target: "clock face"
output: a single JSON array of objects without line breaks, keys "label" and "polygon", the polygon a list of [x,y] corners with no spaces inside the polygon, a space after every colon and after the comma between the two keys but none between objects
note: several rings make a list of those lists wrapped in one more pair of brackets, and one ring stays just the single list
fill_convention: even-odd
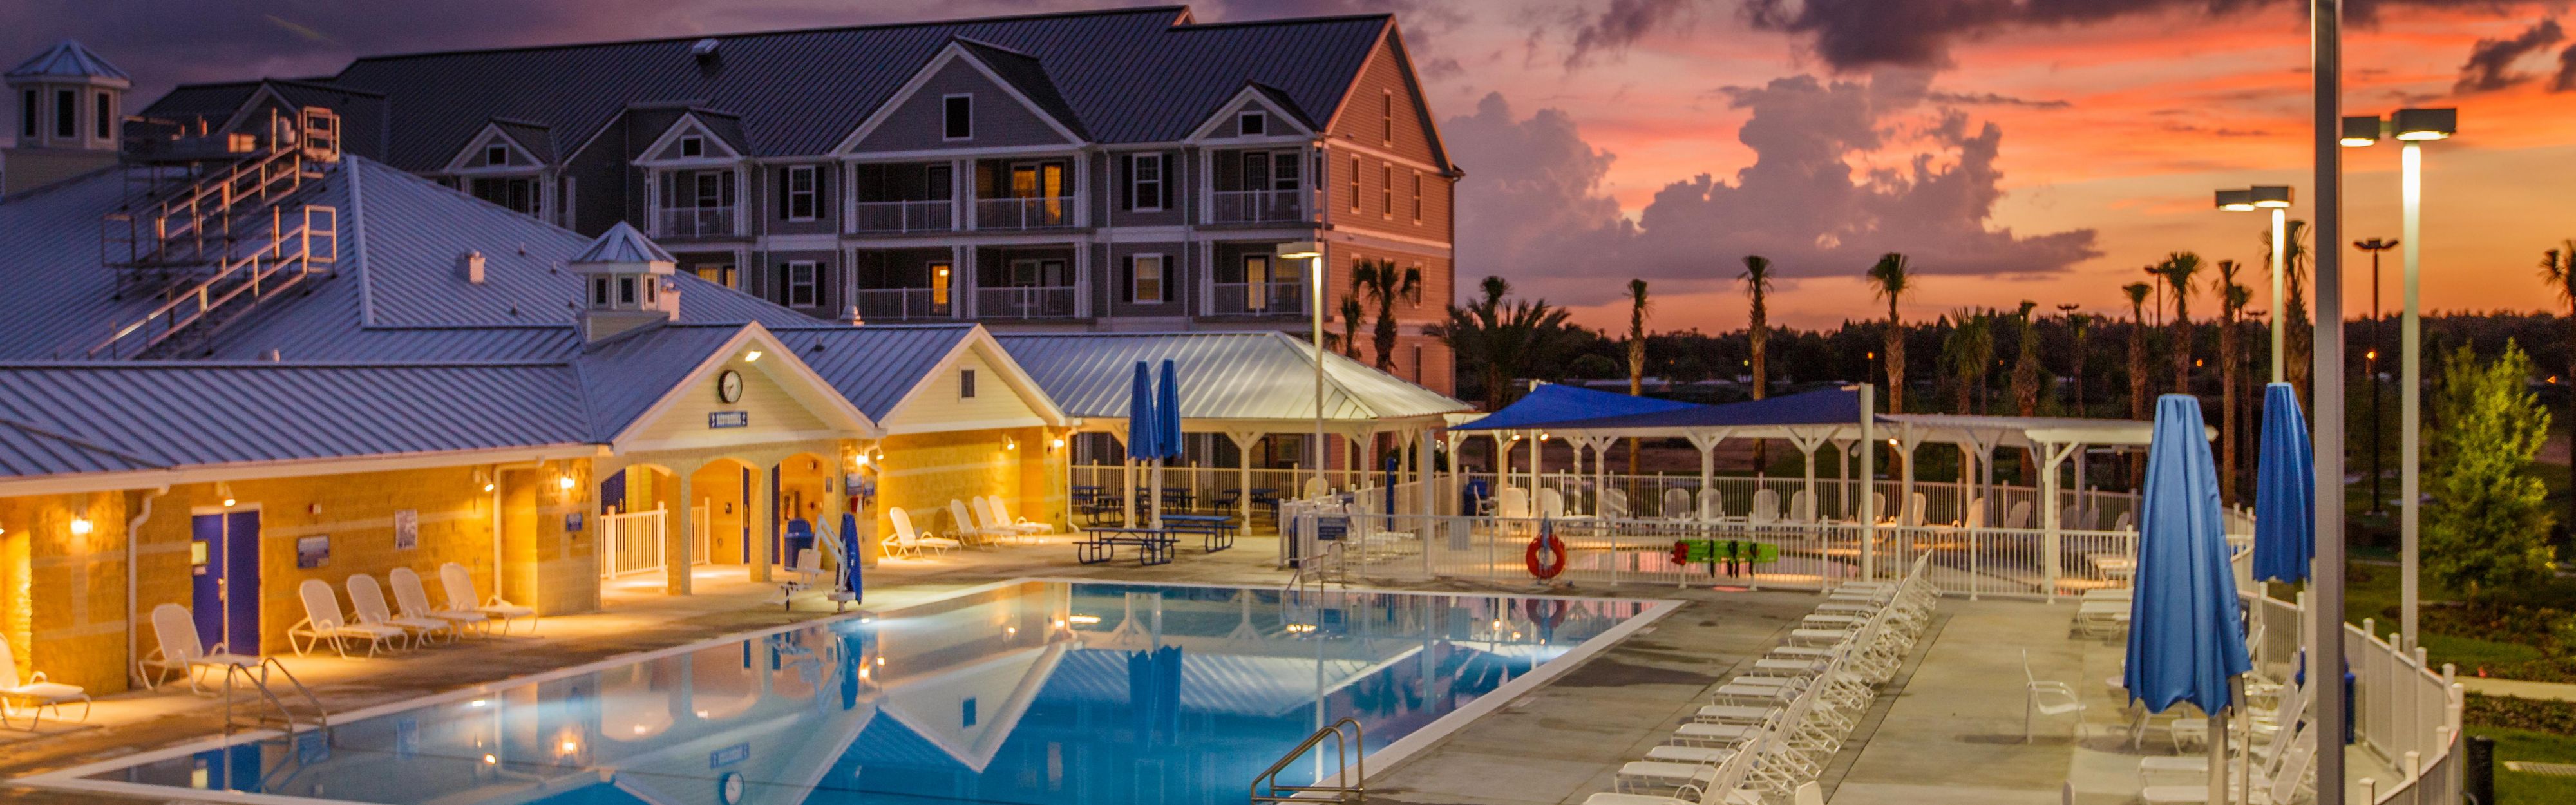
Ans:
[{"label": "clock face", "polygon": [[743,389],[743,381],[738,371],[728,370],[719,375],[718,390],[720,401],[729,404],[738,402],[741,397]]},{"label": "clock face", "polygon": [[740,802],[744,793],[745,785],[742,775],[738,772],[727,772],[719,779],[719,792],[721,801],[729,805]]}]

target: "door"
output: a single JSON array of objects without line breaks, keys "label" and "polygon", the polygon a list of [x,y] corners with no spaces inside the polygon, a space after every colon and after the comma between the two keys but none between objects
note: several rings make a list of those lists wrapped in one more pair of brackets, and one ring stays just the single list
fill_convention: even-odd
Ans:
[{"label": "door", "polygon": [[258,510],[198,514],[192,518],[191,570],[194,577],[193,613],[203,647],[211,651],[218,642],[232,653],[251,655],[261,654],[259,516]]}]

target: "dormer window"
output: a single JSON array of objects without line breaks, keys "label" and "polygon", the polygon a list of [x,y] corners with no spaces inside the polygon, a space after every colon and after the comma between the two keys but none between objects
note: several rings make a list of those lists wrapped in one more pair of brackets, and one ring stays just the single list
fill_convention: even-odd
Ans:
[{"label": "dormer window", "polygon": [[505,166],[509,164],[509,150],[506,145],[495,143],[486,146],[484,154],[484,165],[489,166]]},{"label": "dormer window", "polygon": [[686,158],[701,157],[705,155],[705,143],[703,137],[696,135],[686,135],[679,139],[679,152],[681,157]]},{"label": "dormer window", "polygon": [[1238,136],[1259,136],[1267,134],[1267,113],[1257,111],[1243,112],[1238,118]]},{"label": "dormer window", "polygon": [[959,379],[960,399],[972,399],[976,397],[976,372],[972,369],[965,369],[960,371]]},{"label": "dormer window", "polygon": [[972,94],[943,95],[943,139],[952,141],[973,139],[973,117],[972,113],[973,99]]}]

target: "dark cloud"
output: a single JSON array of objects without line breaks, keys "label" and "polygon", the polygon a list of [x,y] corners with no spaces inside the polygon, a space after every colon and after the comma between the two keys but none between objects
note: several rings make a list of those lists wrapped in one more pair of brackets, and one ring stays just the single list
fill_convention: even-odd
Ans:
[{"label": "dark cloud", "polygon": [[2550,88],[2552,92],[2576,91],[2576,45],[2571,45],[2559,54],[2559,65]]},{"label": "dark cloud", "polygon": [[2072,107],[2071,102],[2060,99],[2029,99],[1989,92],[1975,93],[1931,92],[1926,96],[1927,100],[1937,103],[1956,105],[1996,105],[2048,109],[2059,109]]},{"label": "dark cloud", "polygon": [[1588,64],[1597,54],[1621,52],[1649,34],[1669,24],[1686,21],[1698,0],[1612,0],[1598,15],[1586,19],[1579,27],[1565,62],[1568,70]]},{"label": "dark cloud", "polygon": [[[1742,15],[1754,28],[1803,35],[1816,56],[1836,72],[1855,72],[1879,66],[1948,67],[1952,47],[1961,42],[2018,29],[2082,25],[2147,13],[2190,12],[2214,18],[2273,5],[2287,5],[2302,0],[1743,0]],[[2466,7],[2500,7],[2505,0],[2348,0],[2344,6],[2348,24],[2369,25],[2380,5],[2392,3]]]},{"label": "dark cloud", "polygon": [[2499,90],[2530,80],[2532,75],[2517,72],[2513,69],[2514,63],[2531,54],[2542,51],[2565,38],[2563,32],[2555,19],[2545,19],[2515,36],[2505,39],[2480,39],[2472,47],[2453,89],[2456,95]]},{"label": "dark cloud", "polygon": [[[1488,95],[1474,115],[1449,119],[1443,129],[1469,174],[1458,192],[1479,202],[1461,206],[1458,237],[1461,274],[1498,273],[1534,291],[1576,304],[1602,301],[1618,293],[1603,277],[1637,277],[1698,283],[1724,282],[1736,257],[1754,252],[1771,257],[1785,277],[1855,275],[1883,251],[1905,251],[1923,272],[1943,274],[2025,274],[2058,272],[2099,254],[2092,229],[2024,236],[1992,224],[1993,207],[2003,194],[1997,162],[2003,131],[1953,110],[1929,111],[1928,71],[1885,71],[1863,84],[1799,76],[1725,90],[1731,106],[1752,112],[1736,135],[1757,157],[1729,181],[1705,174],[1670,182],[1655,193],[1633,222],[1623,219],[1601,182],[1614,156],[1586,144],[1571,120],[1553,109],[1516,119],[1500,95]],[[1853,154],[1919,144],[1927,147],[1894,168],[1866,169],[1854,165]]]}]

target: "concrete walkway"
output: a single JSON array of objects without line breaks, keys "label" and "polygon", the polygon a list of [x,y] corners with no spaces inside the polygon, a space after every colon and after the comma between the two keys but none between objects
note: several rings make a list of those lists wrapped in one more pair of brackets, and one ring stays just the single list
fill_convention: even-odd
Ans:
[{"label": "concrete walkway", "polygon": [[2460,676],[2456,679],[2468,693],[2491,696],[2506,696],[2539,700],[2576,701],[2576,684]]}]

